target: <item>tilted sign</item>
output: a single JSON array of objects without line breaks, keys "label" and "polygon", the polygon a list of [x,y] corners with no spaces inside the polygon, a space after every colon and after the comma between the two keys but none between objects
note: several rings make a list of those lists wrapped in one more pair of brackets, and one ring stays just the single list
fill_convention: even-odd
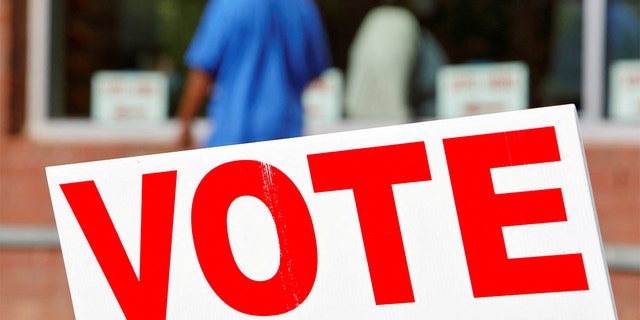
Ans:
[{"label": "tilted sign", "polygon": [[395,319],[616,319],[574,106],[561,106],[275,141],[51,167],[46,169],[76,317],[83,319],[249,319]]}]

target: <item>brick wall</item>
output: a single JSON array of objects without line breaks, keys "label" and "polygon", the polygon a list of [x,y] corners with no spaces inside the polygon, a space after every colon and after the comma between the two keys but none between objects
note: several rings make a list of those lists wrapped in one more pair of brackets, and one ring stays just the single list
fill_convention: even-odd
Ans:
[{"label": "brick wall", "polygon": [[602,234],[605,241],[619,243],[632,243],[640,246],[640,145],[619,145],[603,144],[601,145],[587,145],[585,149],[588,167]]}]

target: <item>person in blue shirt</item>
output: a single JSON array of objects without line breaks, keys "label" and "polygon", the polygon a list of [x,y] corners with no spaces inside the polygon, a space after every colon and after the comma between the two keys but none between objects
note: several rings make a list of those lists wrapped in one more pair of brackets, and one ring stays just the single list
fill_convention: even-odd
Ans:
[{"label": "person in blue shirt", "polygon": [[182,128],[180,142],[185,148],[192,145],[190,128],[193,118],[204,101],[208,99],[206,114],[213,125],[213,131],[206,143],[208,147],[294,137],[303,134],[303,112],[301,98],[304,88],[330,66],[330,57],[323,25],[315,3],[311,0],[209,0],[185,56],[185,61],[189,69],[178,113]]}]

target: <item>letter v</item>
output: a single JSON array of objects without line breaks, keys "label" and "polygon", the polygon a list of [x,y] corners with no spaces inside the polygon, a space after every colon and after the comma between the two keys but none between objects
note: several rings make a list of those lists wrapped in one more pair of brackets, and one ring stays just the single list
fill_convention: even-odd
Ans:
[{"label": "letter v", "polygon": [[64,184],[60,186],[99,264],[126,318],[130,320],[147,319],[166,319],[166,313],[175,197],[177,171],[170,171],[142,175],[142,193],[140,259],[140,280],[136,275],[94,181],[88,181]]}]

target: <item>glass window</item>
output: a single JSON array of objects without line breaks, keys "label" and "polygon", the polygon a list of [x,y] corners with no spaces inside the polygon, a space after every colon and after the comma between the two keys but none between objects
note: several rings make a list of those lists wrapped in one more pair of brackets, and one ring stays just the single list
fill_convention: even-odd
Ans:
[{"label": "glass window", "polygon": [[166,72],[170,80],[170,115],[174,114],[185,70],[182,57],[199,19],[205,0],[139,0],[133,1],[121,0],[111,1],[89,0],[53,0],[51,7],[51,24],[50,83],[51,100],[49,117],[88,117],[90,112],[91,79],[95,72],[105,70],[153,70]]},{"label": "glass window", "polygon": [[437,2],[433,13],[423,19],[424,26],[430,30],[442,44],[452,64],[476,62],[496,62],[521,61],[527,64],[529,71],[529,106],[535,106],[574,103],[580,105],[582,34],[582,2],[570,0],[511,1],[497,0],[455,0]]},{"label": "glass window", "polygon": [[[640,61],[638,17],[640,13],[640,0],[548,0],[528,1],[504,0],[397,0],[396,4],[413,5],[423,29],[428,30],[442,48],[449,64],[516,61],[525,63],[529,73],[529,106],[575,103],[582,112],[583,119],[596,120],[608,118],[618,120],[617,112],[620,99],[615,75]],[[31,103],[29,121],[32,129],[70,118],[86,119],[90,114],[90,76],[98,70],[164,70],[170,75],[170,116],[175,113],[185,70],[182,57],[199,19],[206,0],[116,0],[108,2],[95,0],[48,0],[34,2],[29,11],[30,29],[29,58],[32,64],[30,89]],[[317,0],[327,31],[336,67],[346,71],[349,48],[360,23],[369,10],[388,1],[378,0]],[[639,82],[635,76],[628,76],[627,83]],[[601,58],[594,46],[603,50]]]},{"label": "glass window", "polygon": [[[377,5],[391,2],[411,8],[418,17],[422,28],[430,33],[444,52],[449,64],[457,64],[495,62],[524,62],[528,68],[529,78],[528,106],[537,106],[573,103],[581,107],[583,31],[583,0],[546,0],[528,1],[506,0],[457,0],[351,1],[325,0],[318,3],[324,12],[335,60],[340,68],[345,68],[349,45],[356,31],[353,20],[360,22],[365,13]],[[351,11],[352,15],[347,15],[343,13]],[[336,26],[346,26],[341,29]]]},{"label": "glass window", "polygon": [[640,122],[640,0],[608,0],[606,10],[606,47],[605,58],[606,100],[605,115],[613,120],[621,122]]}]

